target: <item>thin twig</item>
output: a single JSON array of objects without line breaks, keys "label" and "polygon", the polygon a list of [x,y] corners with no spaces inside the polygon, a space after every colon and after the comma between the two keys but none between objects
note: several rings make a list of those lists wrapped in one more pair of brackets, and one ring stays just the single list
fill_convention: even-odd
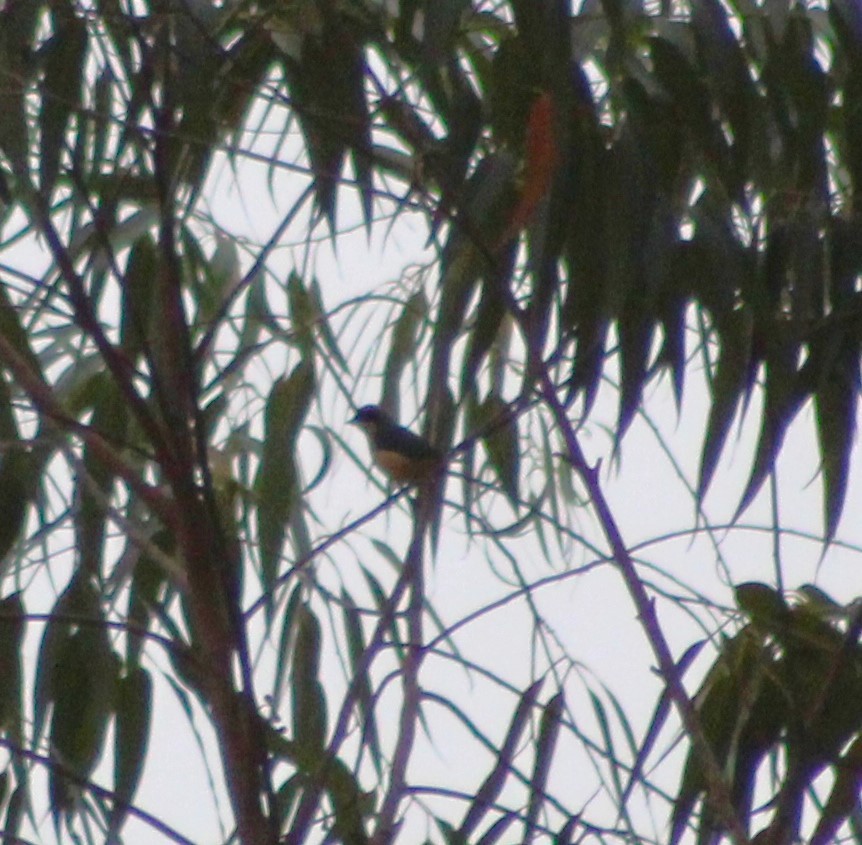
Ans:
[{"label": "thin twig", "polygon": [[7,738],[0,737],[0,746],[8,750],[10,754],[29,760],[43,766],[73,783],[77,786],[92,793],[102,800],[110,802],[115,807],[123,809],[130,815],[148,825],[163,836],[179,845],[196,845],[193,841],[188,839],[155,816],[124,800],[115,793],[78,774],[69,767],[50,757],[38,753],[18,745]]},{"label": "thin twig", "polygon": [[410,593],[407,614],[408,639],[402,674],[403,698],[399,722],[399,731],[393,755],[389,784],[377,817],[377,828],[371,840],[374,845],[388,845],[393,839],[398,827],[396,817],[407,790],[407,768],[414,746],[421,696],[421,690],[418,676],[424,655],[423,640],[424,577],[423,564],[423,551],[429,515],[431,488],[420,490],[416,503],[414,530],[404,567],[409,583]]}]

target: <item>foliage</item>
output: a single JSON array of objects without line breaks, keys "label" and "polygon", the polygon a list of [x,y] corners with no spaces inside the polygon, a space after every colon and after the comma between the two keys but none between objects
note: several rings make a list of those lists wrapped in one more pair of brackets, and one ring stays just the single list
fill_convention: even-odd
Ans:
[{"label": "foliage", "polygon": [[[759,428],[737,518],[771,478],[792,422],[813,408],[823,491],[823,540],[835,541],[848,488],[860,383],[862,240],[856,192],[862,182],[862,14],[854,0],[833,0],[827,10],[780,2],[584,2],[574,13],[564,0],[302,0],[275,2],[11,0],[0,6],[0,374],[2,603],[0,607],[0,728],[9,763],[0,781],[3,835],[39,830],[40,807],[49,806],[57,838],[95,841],[118,836],[132,818],[171,842],[189,839],[134,803],[146,773],[159,688],[170,689],[195,733],[201,716],[212,728],[237,842],[386,842],[424,835],[441,842],[660,840],[629,803],[634,791],[672,835],[746,842],[758,813],[757,789],[772,790],[776,815],[760,835],[777,844],[811,828],[815,842],[831,841],[859,817],[858,610],[811,600],[787,604],[780,561],[774,585],[741,585],[733,612],[636,559],[584,439],[601,427],[606,384],[617,389],[609,452],[614,455],[666,374],[679,414],[704,379],[709,401],[691,496],[701,516],[735,419]],[[541,591],[596,569],[611,570],[630,595],[660,686],[653,728],[639,741],[630,707],[586,670],[544,615]],[[363,464],[339,421],[370,384],[400,418],[422,409],[425,435],[450,453],[450,484],[389,496],[360,516],[326,507],[339,463]],[[354,224],[372,241],[417,226],[433,258],[385,290],[343,291],[307,270],[326,236],[345,263]],[[453,621],[430,597],[428,547],[437,561],[476,549],[503,593]],[[462,630],[517,602],[532,642],[524,666],[499,668],[470,657]],[[421,740],[442,741],[441,712],[487,766],[467,787],[428,784],[416,762]],[[685,673],[702,640],[682,659],[655,606],[688,604],[716,650],[696,696]],[[688,752],[677,796],[646,765],[658,739],[682,730]],[[444,667],[468,678],[507,713],[492,733],[449,673],[439,686],[429,676]],[[558,773],[574,756],[597,775],[585,798]],[[252,219],[268,203],[265,239],[244,232],[235,206]],[[575,697],[588,701],[596,731],[584,730]],[[519,562],[540,557],[540,574]]]},{"label": "foliage", "polygon": [[[759,836],[768,843],[799,840],[805,794],[826,768],[833,768],[833,783],[809,842],[821,845],[834,841],[841,826],[854,810],[862,775],[859,760],[860,747],[862,662],[858,639],[862,617],[857,606],[841,607],[817,588],[807,584],[800,592],[800,601],[790,608],[780,594],[764,584],[750,583],[737,587],[737,600],[748,621],[736,634],[722,643],[719,656],[695,697],[707,737],[725,771],[732,772],[731,788],[735,808],[741,819],[751,816],[758,767],[781,747],[788,768],[771,802],[775,810],[770,824]],[[671,842],[678,842],[704,783],[698,758],[690,752],[675,809]],[[710,840],[721,827],[706,805],[700,818],[700,838]]]}]

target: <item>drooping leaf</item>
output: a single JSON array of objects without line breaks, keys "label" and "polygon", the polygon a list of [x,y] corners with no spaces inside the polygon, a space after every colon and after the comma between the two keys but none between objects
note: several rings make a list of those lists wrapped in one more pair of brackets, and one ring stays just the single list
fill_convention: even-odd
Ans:
[{"label": "drooping leaf", "polygon": [[803,403],[805,396],[800,384],[795,364],[796,350],[793,343],[784,343],[779,339],[767,355],[765,373],[765,398],[759,437],[752,470],[737,510],[737,516],[745,510],[759,491],[778,455],[787,430]]},{"label": "drooping leaf", "polygon": [[506,813],[499,818],[486,830],[478,841],[476,845],[494,845],[501,841],[507,841],[503,837],[507,835],[508,830],[517,820],[516,815],[512,813]]},{"label": "drooping leaf", "polygon": [[[734,726],[733,695],[731,684],[725,673],[721,672],[717,677],[711,679],[707,691],[699,695],[698,713],[704,734],[719,763],[723,762],[727,753],[728,743]],[[695,803],[705,790],[707,785],[702,763],[697,754],[692,750],[688,754],[685,764],[680,789],[674,800],[669,841],[673,845],[679,843],[689,822]],[[705,806],[700,823],[700,836],[704,840],[714,832],[717,823],[713,814]]]},{"label": "drooping leaf", "polygon": [[[153,619],[157,619],[162,615],[163,589],[168,584],[168,575],[162,566],[144,549],[135,561],[130,583],[127,616],[130,628],[127,639],[126,666],[131,668],[139,663],[145,641],[141,633],[146,631]],[[169,557],[174,554],[174,537],[168,530],[160,529],[153,534],[150,540],[154,547]]]},{"label": "drooping leaf", "polygon": [[467,352],[461,374],[461,396],[477,392],[476,377],[480,367],[495,341],[501,328],[507,309],[495,285],[485,282],[482,287],[476,312],[475,325],[469,335]]},{"label": "drooping leaf", "polygon": [[303,357],[309,357],[313,353],[316,324],[320,315],[317,304],[298,274],[291,273],[287,285],[288,302],[290,311],[291,327]]},{"label": "drooping leaf", "polygon": [[90,154],[90,160],[96,173],[100,173],[105,154],[111,135],[113,114],[112,109],[115,90],[115,77],[110,69],[106,68],[97,75],[93,91],[92,138],[92,150]]},{"label": "drooping leaf", "polygon": [[22,656],[21,652],[26,623],[23,601],[20,593],[14,593],[0,600],[0,678],[4,679],[0,687],[0,731],[4,732],[16,742],[22,741],[21,721],[22,693]]},{"label": "drooping leaf", "polygon": [[79,577],[73,577],[69,584],[56,601],[51,611],[51,620],[46,623],[38,654],[34,684],[33,705],[33,731],[34,743],[40,740],[48,710],[54,699],[56,688],[54,679],[62,654],[71,635],[74,620],[79,617],[86,619],[97,619],[100,613],[97,596],[86,580]]},{"label": "drooping leaf", "polygon": [[368,226],[371,222],[372,179],[369,165],[370,139],[370,117],[364,88],[365,60],[357,27],[348,27],[341,16],[325,7],[316,25],[301,26],[294,28],[294,36],[301,44],[298,54],[284,56],[284,66],[293,105],[301,126],[312,167],[317,205],[335,232],[337,190],[346,155],[350,150],[360,190],[364,218]]},{"label": "drooping leaf", "polygon": [[18,539],[25,524],[28,502],[32,495],[34,484],[33,472],[34,462],[29,451],[20,439],[10,391],[5,375],[0,372],[0,438],[5,446],[0,457],[0,574],[6,569],[3,564],[12,546]]},{"label": "drooping leaf", "polygon": [[216,248],[208,261],[203,261],[197,301],[198,307],[197,322],[204,328],[209,328],[210,323],[221,315],[221,310],[240,282],[241,276],[239,253],[235,240],[225,235],[217,237]]},{"label": "drooping leaf", "polygon": [[42,105],[39,117],[40,141],[39,161],[40,165],[40,191],[46,199],[50,198],[54,189],[62,157],[65,151],[67,127],[72,116],[78,111],[81,101],[81,88],[85,75],[84,65],[87,46],[87,29],[83,18],[69,10],[64,14],[56,16],[54,21],[62,29],[54,34],[45,46],[44,72],[42,79]]},{"label": "drooping leaf", "polygon": [[132,245],[126,265],[126,269],[123,279],[120,318],[120,341],[131,362],[135,362],[139,355],[148,353],[150,339],[150,332],[156,328],[152,315],[154,304],[154,285],[157,272],[158,254],[152,235],[148,233],[143,235]]},{"label": "drooping leaf", "polygon": [[351,682],[355,688],[359,714],[362,720],[362,733],[363,745],[368,748],[379,775],[382,771],[382,756],[377,726],[371,682],[367,661],[365,636],[363,632],[360,612],[352,598],[346,591],[342,591],[343,621],[347,640]]},{"label": "drooping leaf", "polygon": [[477,410],[476,424],[487,452],[490,463],[513,507],[517,508],[519,503],[520,461],[520,446],[517,417],[506,402],[499,396],[491,393]]},{"label": "drooping leaf", "polygon": [[[104,622],[100,616],[94,616],[90,623],[82,625],[61,643],[52,679],[53,709],[50,730],[50,744],[61,761],[77,776],[88,778],[103,751],[104,741],[114,703],[117,676],[116,665]],[[56,827],[73,806],[78,787],[59,768],[51,770],[49,778],[50,804]]]},{"label": "drooping leaf", "polygon": [[[282,629],[279,639],[278,654],[284,656],[291,652],[296,633],[297,617],[297,610],[300,606],[303,598],[303,585],[298,585],[290,594],[282,615]],[[282,657],[277,663],[272,695],[273,701],[277,703],[282,701],[284,684],[290,662]]]},{"label": "drooping leaf", "polygon": [[840,828],[858,805],[860,786],[862,786],[862,738],[857,738],[842,756],[836,767],[837,774],[831,790],[809,841],[811,845],[827,845],[835,841]]},{"label": "drooping leaf", "polygon": [[8,4],[4,7],[0,21],[0,70],[4,79],[4,118],[0,123],[0,149],[8,159],[17,180],[21,180],[26,185],[30,182],[29,174],[31,149],[26,96],[28,84],[34,68],[32,45],[35,31],[46,4],[37,2]]},{"label": "drooping leaf", "polygon": [[257,274],[249,281],[245,307],[245,312],[239,339],[239,346],[244,349],[253,348],[257,343],[259,335],[265,327],[276,328],[276,323],[270,310],[266,295],[265,278],[264,274]]},{"label": "drooping leaf", "polygon": [[[671,700],[669,692],[665,689],[657,704],[644,739],[640,742],[635,760],[628,783],[622,793],[620,805],[625,806],[634,787],[640,781],[645,763],[651,753],[671,711]],[[681,680],[684,676],[686,671],[706,643],[706,640],[700,640],[689,647],[677,661],[675,669]]]},{"label": "drooping leaf", "polygon": [[324,300],[318,279],[316,277],[311,280],[308,290],[309,295],[312,300],[317,317],[316,325],[325,348],[331,358],[343,372],[348,372],[349,368],[340,348],[335,334],[332,329],[328,316],[324,307]]},{"label": "drooping leaf", "polygon": [[500,289],[508,287],[509,281],[498,271],[509,262],[500,263],[501,257],[495,249],[514,197],[513,188],[515,161],[511,154],[499,153],[481,161],[465,187],[464,221],[458,221],[453,225],[443,253],[441,268],[441,297],[435,329],[431,379],[433,383],[443,384],[448,376],[451,347],[463,327],[465,311],[481,276],[486,273]]},{"label": "drooping leaf", "polygon": [[128,814],[128,805],[133,799],[139,784],[147,754],[152,716],[152,681],[149,671],[137,665],[117,681],[117,697],[114,736],[114,792],[119,800],[112,807],[109,828],[113,835],[118,835]]},{"label": "drooping leaf", "polygon": [[335,759],[326,767],[327,792],[334,809],[333,833],[343,842],[358,845],[365,845],[368,841],[365,831],[365,818],[371,816],[374,810],[374,793],[364,791],[353,772],[339,759]]},{"label": "drooping leaf", "polygon": [[29,798],[26,784],[21,784],[14,790],[9,799],[6,809],[6,813],[3,824],[3,830],[5,835],[14,841],[14,837],[18,836],[20,825],[25,813],[29,811]]},{"label": "drooping leaf", "polygon": [[726,10],[718,0],[704,0],[693,5],[691,22],[701,62],[706,71],[717,100],[733,131],[734,181],[727,186],[729,194],[735,198],[742,194],[745,169],[749,161],[758,98],[747,59],[738,40],[734,35]]},{"label": "drooping leaf", "polygon": [[528,687],[519,700],[493,768],[481,785],[470,804],[457,833],[464,841],[468,841],[471,835],[494,804],[511,772],[512,763],[523,733],[534,706],[542,685],[541,679]]},{"label": "drooping leaf", "polygon": [[617,324],[620,346],[621,390],[619,412],[615,435],[618,444],[628,429],[640,405],[647,374],[647,367],[654,334],[654,323],[642,300],[630,303],[620,316]]},{"label": "drooping leaf", "polygon": [[[91,573],[98,577],[102,574],[102,562],[108,513],[105,502],[109,502],[114,475],[98,453],[88,446],[84,450],[83,471],[78,475],[75,485],[76,508],[74,521],[82,571]],[[127,401],[120,394],[112,380],[105,378],[94,378],[93,382],[97,392],[94,398],[94,410],[90,424],[92,429],[97,432],[109,443],[121,443],[125,441],[129,418]]]},{"label": "drooping leaf", "polygon": [[537,832],[536,825],[540,810],[546,799],[546,785],[561,726],[565,702],[563,693],[559,692],[550,699],[543,709],[535,751],[535,760],[529,784],[530,792],[528,807],[524,821],[524,833],[522,841],[526,844],[532,841]]},{"label": "drooping leaf", "polygon": [[297,628],[292,660],[293,737],[307,765],[312,765],[323,752],[327,723],[325,694],[319,676],[321,644],[320,623],[309,607],[304,604],[297,608]]},{"label": "drooping leaf", "polygon": [[400,380],[405,369],[416,362],[416,347],[421,327],[428,315],[428,305],[423,291],[418,291],[409,298],[392,327],[390,344],[384,370],[382,395],[380,403],[383,408],[395,412],[400,406]]},{"label": "drooping leaf", "polygon": [[260,538],[261,578],[267,597],[268,615],[272,609],[272,590],[277,577],[286,524],[298,500],[300,485],[295,458],[296,443],[314,395],[315,378],[313,366],[304,360],[297,365],[287,378],[278,380],[270,393],[265,411],[263,452],[255,483],[255,491],[258,498],[257,519]]},{"label": "drooping leaf", "polygon": [[814,395],[814,402],[824,487],[824,522],[826,529],[825,538],[827,543],[833,539],[843,510],[849,476],[852,453],[856,432],[856,418],[860,383],[859,360],[859,342],[848,338],[841,342],[830,369],[821,374],[821,382]]},{"label": "drooping leaf", "polygon": [[744,396],[751,352],[751,317],[743,310],[723,320],[719,334],[720,342],[719,355],[711,385],[711,400],[701,456],[697,494],[700,501],[705,496],[713,477],[731,425]]},{"label": "drooping leaf", "polygon": [[428,3],[424,4],[424,25],[421,32],[421,39],[423,51],[429,61],[436,62],[447,59],[454,44],[462,14],[469,5],[469,0],[440,0],[440,2]]}]

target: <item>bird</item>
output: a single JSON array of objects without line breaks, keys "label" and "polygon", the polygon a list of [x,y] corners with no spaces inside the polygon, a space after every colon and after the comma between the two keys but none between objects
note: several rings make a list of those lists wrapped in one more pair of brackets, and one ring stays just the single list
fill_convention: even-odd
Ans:
[{"label": "bird", "polygon": [[443,452],[431,444],[427,440],[395,422],[389,414],[377,405],[362,406],[350,422],[359,426],[367,436],[374,461],[392,481],[401,486],[418,486],[430,481],[443,470],[445,463]]}]

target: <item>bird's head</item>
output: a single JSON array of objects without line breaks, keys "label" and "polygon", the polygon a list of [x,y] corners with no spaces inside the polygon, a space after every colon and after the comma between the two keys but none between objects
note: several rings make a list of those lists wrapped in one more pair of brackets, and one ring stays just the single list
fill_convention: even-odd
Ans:
[{"label": "bird's head", "polygon": [[391,418],[379,406],[373,405],[367,405],[360,408],[350,422],[359,426],[369,433],[375,432],[380,426],[392,422]]}]

